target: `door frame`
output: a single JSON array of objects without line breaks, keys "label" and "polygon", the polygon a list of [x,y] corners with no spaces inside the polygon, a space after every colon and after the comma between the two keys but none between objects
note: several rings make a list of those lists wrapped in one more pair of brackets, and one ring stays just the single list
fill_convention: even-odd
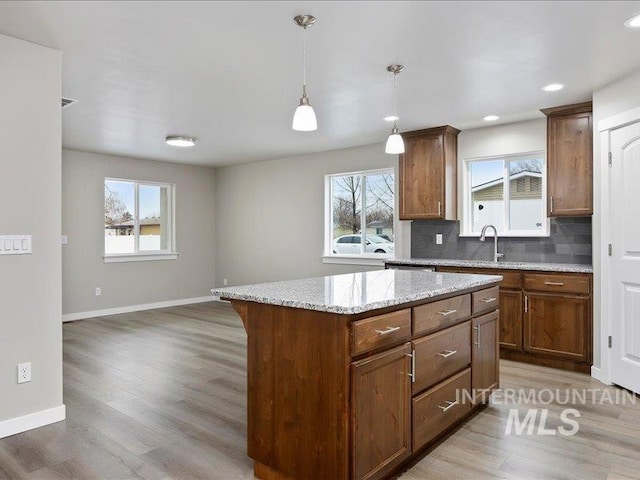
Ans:
[{"label": "door frame", "polygon": [[600,152],[594,155],[595,171],[600,167],[600,202],[594,202],[594,206],[598,210],[593,212],[600,222],[600,246],[593,251],[594,266],[600,265],[600,269],[594,268],[594,321],[599,320],[598,335],[594,335],[594,351],[600,351],[600,367],[592,366],[592,377],[606,384],[611,385],[612,350],[608,344],[608,338],[612,331],[612,294],[611,290],[612,282],[612,259],[608,253],[608,245],[613,242],[610,217],[611,202],[611,172],[608,159],[610,148],[610,139],[612,131],[640,121],[640,107],[609,117],[598,122],[598,131],[600,135]]}]

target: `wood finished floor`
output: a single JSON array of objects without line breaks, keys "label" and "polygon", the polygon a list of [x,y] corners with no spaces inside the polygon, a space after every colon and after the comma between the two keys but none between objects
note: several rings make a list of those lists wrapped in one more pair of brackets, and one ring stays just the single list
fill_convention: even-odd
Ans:
[{"label": "wood finished floor", "polygon": [[[252,463],[246,455],[246,338],[240,319],[228,305],[214,302],[80,321],[64,325],[64,400],[67,407],[67,421],[0,440],[0,479],[192,479],[252,479]],[[481,480],[600,479],[640,479],[640,400],[637,405],[615,406],[577,406],[581,413],[579,434],[572,436],[506,436],[504,432],[510,405],[492,405],[475,417],[402,476],[400,480],[465,479]],[[585,375],[502,361],[501,386],[508,388],[607,388]],[[559,426],[559,413],[566,406],[550,405],[549,426]],[[528,406],[514,406],[526,414]]]}]

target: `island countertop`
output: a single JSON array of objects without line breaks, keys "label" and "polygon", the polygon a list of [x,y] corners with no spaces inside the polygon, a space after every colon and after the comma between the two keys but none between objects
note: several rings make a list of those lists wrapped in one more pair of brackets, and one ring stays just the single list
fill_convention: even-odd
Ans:
[{"label": "island countertop", "polygon": [[377,270],[322,277],[212,289],[211,294],[227,300],[238,300],[325,312],[343,314],[356,314],[373,310],[439,297],[452,293],[496,284],[502,280],[502,275],[474,275],[405,270]]},{"label": "island countertop", "polygon": [[405,258],[385,261],[385,265],[390,266],[436,267],[440,266],[447,267],[461,267],[512,270],[539,271],[550,272],[573,273],[593,273],[592,265],[580,264],[546,263],[501,261],[497,262],[480,260],[437,259],[431,258]]}]

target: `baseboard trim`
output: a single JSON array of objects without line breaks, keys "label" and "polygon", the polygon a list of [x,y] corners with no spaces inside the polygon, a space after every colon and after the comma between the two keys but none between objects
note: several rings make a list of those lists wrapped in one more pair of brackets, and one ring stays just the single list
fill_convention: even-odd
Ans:
[{"label": "baseboard trim", "polygon": [[606,385],[612,385],[612,383],[608,377],[601,369],[594,366],[592,366],[591,369],[591,376],[595,379]]},{"label": "baseboard trim", "polygon": [[44,426],[65,420],[66,416],[66,408],[64,404],[50,409],[40,411],[30,414],[0,422],[0,438],[6,437]]},{"label": "baseboard trim", "polygon": [[217,299],[212,296],[207,296],[203,297],[199,297],[166,301],[151,303],[112,308],[100,310],[74,313],[62,315],[62,321],[67,322],[92,318],[119,314],[177,306],[215,301]]}]

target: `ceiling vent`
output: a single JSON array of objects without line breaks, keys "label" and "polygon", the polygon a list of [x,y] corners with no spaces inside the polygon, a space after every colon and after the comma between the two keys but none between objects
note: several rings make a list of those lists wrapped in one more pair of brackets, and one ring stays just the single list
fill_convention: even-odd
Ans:
[{"label": "ceiling vent", "polygon": [[73,104],[77,102],[77,100],[62,97],[61,100],[61,108],[66,108]]}]

